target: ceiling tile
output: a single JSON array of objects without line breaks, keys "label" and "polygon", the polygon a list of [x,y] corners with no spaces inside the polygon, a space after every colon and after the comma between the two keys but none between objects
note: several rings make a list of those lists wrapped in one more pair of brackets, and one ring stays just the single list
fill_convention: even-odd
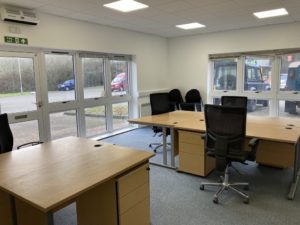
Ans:
[{"label": "ceiling tile", "polygon": [[[28,8],[32,8],[39,12],[51,14],[84,21],[136,31],[154,34],[161,36],[170,37],[198,34],[251,27],[300,21],[300,0],[137,0],[150,6],[149,8],[129,13],[121,13],[104,7],[102,5],[116,0],[4,0],[0,3],[12,4]],[[286,7],[290,15],[280,17],[258,20],[253,16],[253,12],[272,9]],[[188,23],[190,22],[199,22],[208,26],[203,29],[198,29],[187,31],[181,30],[175,27],[176,24]]]}]

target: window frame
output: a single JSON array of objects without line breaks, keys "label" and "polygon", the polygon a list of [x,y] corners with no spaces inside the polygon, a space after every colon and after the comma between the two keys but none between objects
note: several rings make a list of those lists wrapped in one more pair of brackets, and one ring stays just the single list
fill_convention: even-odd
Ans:
[{"label": "window frame", "polygon": [[[245,96],[250,99],[265,100],[269,100],[269,112],[268,116],[279,116],[279,105],[280,101],[295,101],[299,99],[300,91],[293,91],[288,92],[284,91],[280,91],[280,76],[281,60],[281,56],[289,54],[300,54],[300,50],[296,50],[295,52],[289,52],[287,53],[283,50],[279,52],[276,51],[272,52],[255,52],[255,54],[251,53],[239,53],[225,54],[209,55],[209,69],[208,90],[207,88],[208,93],[207,102],[213,103],[213,98],[221,98],[222,95],[234,95]],[[271,91],[250,91],[244,90],[245,74],[245,61],[247,56],[253,57],[264,58],[270,58],[272,61],[271,74]],[[235,91],[221,91],[213,89],[214,81],[214,61],[224,59],[233,58],[237,58],[238,62],[236,85],[237,87]],[[297,92],[297,94],[293,93]]]}]

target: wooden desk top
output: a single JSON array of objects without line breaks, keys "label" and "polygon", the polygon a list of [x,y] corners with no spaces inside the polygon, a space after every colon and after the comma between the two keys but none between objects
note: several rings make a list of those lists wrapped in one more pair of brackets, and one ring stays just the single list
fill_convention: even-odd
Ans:
[{"label": "wooden desk top", "polygon": [[[247,116],[247,126],[246,135],[249,137],[256,137],[265,140],[277,141],[281,142],[294,143],[298,140],[297,139],[300,134],[300,119],[291,118],[275,117],[265,117]],[[172,128],[192,131],[199,132],[205,132],[206,128],[204,118],[204,112],[179,111],[175,111],[170,113],[144,117],[138,119],[130,120],[128,121],[135,123],[150,125],[166,126]],[[290,128],[292,129],[286,129],[286,127]],[[292,124],[294,126],[289,126]]]},{"label": "wooden desk top", "polygon": [[[61,139],[11,152],[0,155],[0,188],[23,200],[41,210],[46,212],[74,199],[82,193],[112,178],[117,176],[134,167],[146,161],[154,155],[150,152],[140,151],[110,144],[76,137],[70,137]],[[104,144],[100,147],[94,147],[98,144]]]},{"label": "wooden desk top", "polygon": [[204,114],[202,113],[197,112],[187,111],[178,110],[173,112],[162,114],[150,116],[141,117],[141,118],[132,119],[128,120],[131,124],[132,123],[147,125],[152,125],[163,126],[172,127],[176,125],[177,123],[191,120],[204,119]]}]

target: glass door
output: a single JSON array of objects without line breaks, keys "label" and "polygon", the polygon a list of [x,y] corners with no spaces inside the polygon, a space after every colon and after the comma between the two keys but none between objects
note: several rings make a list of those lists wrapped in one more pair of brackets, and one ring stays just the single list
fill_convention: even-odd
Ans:
[{"label": "glass door", "polygon": [[40,92],[40,85],[38,73],[39,73],[37,59],[37,55],[30,53],[0,52],[0,113],[7,113],[14,138],[14,149],[19,145],[32,141],[45,140],[45,135],[43,131],[42,109],[43,105]]},{"label": "glass door", "polygon": [[50,119],[45,120],[50,124],[47,124],[48,134],[48,139],[53,139],[62,138],[68,136],[78,136],[77,115],[77,107],[76,103],[77,99],[77,82],[75,74],[74,55],[70,53],[51,52],[44,54],[46,78],[45,79],[47,93],[45,95],[45,100],[47,103],[47,107],[45,115]]},{"label": "glass door", "polygon": [[111,96],[111,100],[112,104],[108,106],[111,107],[111,114],[112,116],[109,131],[125,128],[129,126],[128,120],[129,116],[131,95],[130,94],[129,76],[130,72],[129,70],[130,66],[130,62],[127,58],[121,59],[116,59],[114,58],[109,60],[107,73],[109,74],[110,80],[110,91],[109,95]]}]

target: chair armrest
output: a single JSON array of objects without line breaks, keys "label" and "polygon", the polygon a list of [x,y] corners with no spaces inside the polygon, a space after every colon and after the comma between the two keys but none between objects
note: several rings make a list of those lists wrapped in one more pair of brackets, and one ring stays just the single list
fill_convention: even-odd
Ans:
[{"label": "chair armrest", "polygon": [[252,148],[253,148],[257,146],[259,142],[259,139],[255,138],[253,138],[249,141],[248,146]]},{"label": "chair armrest", "polygon": [[23,144],[19,146],[17,146],[17,149],[19,149],[28,145],[34,146],[35,145],[41,144],[44,142],[36,141],[34,142],[30,142]]},{"label": "chair armrest", "polygon": [[252,138],[249,142],[248,146],[251,148],[251,153],[250,151],[247,158],[249,159],[247,160],[254,161],[256,160],[256,153],[257,147],[259,143],[259,139],[255,138]]}]

